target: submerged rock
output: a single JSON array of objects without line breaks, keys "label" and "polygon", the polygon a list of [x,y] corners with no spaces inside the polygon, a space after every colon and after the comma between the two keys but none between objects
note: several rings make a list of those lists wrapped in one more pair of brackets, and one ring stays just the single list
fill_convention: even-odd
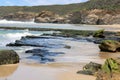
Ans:
[{"label": "submerged rock", "polygon": [[19,62],[19,57],[15,51],[11,50],[0,50],[0,65],[7,64],[14,64]]},{"label": "submerged rock", "polygon": [[102,41],[102,42],[99,46],[100,50],[103,51],[113,52],[120,51],[120,42],[112,40],[106,40]]},{"label": "submerged rock", "polygon": [[[55,60],[54,61],[54,56],[56,56],[60,54],[65,54],[61,52],[49,52],[48,50],[42,49],[31,49],[33,50],[28,50],[24,53],[32,53],[33,54],[30,58],[34,59],[38,59],[40,62],[41,63],[54,62]],[[36,57],[38,58],[33,58]],[[52,58],[51,59],[51,57],[52,57]]]}]

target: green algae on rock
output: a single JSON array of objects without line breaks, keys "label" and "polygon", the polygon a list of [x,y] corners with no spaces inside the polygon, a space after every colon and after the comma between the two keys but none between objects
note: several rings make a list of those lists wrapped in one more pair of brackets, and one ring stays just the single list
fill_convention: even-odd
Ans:
[{"label": "green algae on rock", "polygon": [[99,46],[99,47],[101,51],[114,52],[119,51],[120,46],[120,42],[113,40],[106,40],[102,41],[102,42]]},{"label": "green algae on rock", "polygon": [[104,35],[104,29],[100,30],[99,30],[95,32],[94,31],[93,37],[102,38],[106,37]]},{"label": "green algae on rock", "polygon": [[0,65],[7,64],[15,64],[19,62],[19,57],[15,51],[11,50],[0,50]]},{"label": "green algae on rock", "polygon": [[89,75],[94,75],[101,69],[102,65],[97,63],[91,62],[88,64],[87,64],[84,66],[82,71],[79,71],[76,73]]},{"label": "green algae on rock", "polygon": [[103,65],[101,70],[99,72],[98,70],[97,79],[95,80],[120,80],[120,58],[108,58],[110,59],[106,59],[105,63]]}]

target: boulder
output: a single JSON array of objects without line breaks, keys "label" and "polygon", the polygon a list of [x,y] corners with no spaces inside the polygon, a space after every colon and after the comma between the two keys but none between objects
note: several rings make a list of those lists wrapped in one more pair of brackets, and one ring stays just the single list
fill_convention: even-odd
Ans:
[{"label": "boulder", "polygon": [[102,41],[102,42],[99,46],[99,47],[101,51],[113,52],[120,51],[120,42],[113,40],[106,40]]},{"label": "boulder", "polygon": [[27,12],[17,12],[15,13],[11,13],[7,15],[3,16],[3,19],[17,21],[33,21],[34,18],[36,14],[35,13]]},{"label": "boulder", "polygon": [[78,71],[77,73],[82,74],[91,75],[95,75],[96,73],[97,72],[101,69],[102,65],[97,63],[91,62],[88,64],[87,64],[84,66],[82,71]]},{"label": "boulder", "polygon": [[110,59],[106,59],[105,63],[103,64],[102,69],[98,72],[97,77],[97,79],[95,80],[120,80],[120,58],[116,58],[112,59],[114,58],[108,58]]},{"label": "boulder", "polygon": [[14,64],[19,62],[19,57],[15,51],[11,50],[0,50],[0,65],[7,64]]},{"label": "boulder", "polygon": [[95,32],[94,31],[93,37],[100,38],[105,38],[104,33],[104,29],[100,30],[99,30]]}]

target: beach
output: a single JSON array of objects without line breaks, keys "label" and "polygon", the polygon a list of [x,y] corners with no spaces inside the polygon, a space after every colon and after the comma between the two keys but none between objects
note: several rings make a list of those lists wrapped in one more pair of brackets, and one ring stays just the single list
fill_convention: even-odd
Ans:
[{"label": "beach", "polygon": [[[83,66],[88,63],[92,61],[98,63],[103,64],[106,58],[108,58],[120,56],[120,53],[110,53],[100,52],[100,50],[98,46],[98,44],[94,44],[93,42],[88,42],[85,40],[79,39],[81,40],[75,40],[71,38],[65,39],[61,38],[60,38],[55,39],[56,44],[58,42],[72,47],[70,49],[62,48],[50,48],[49,51],[54,52],[61,52],[65,53],[54,57],[55,61],[56,62],[45,63],[47,64],[41,64],[40,62],[32,60],[33,59],[27,58],[31,56],[31,54],[25,54],[25,51],[30,49],[34,49],[34,47],[10,47],[10,49],[15,49],[16,53],[17,52],[21,59],[19,64],[4,65],[0,66],[0,72],[1,70],[0,76],[0,80],[2,80],[5,78],[9,80],[16,80],[17,77],[17,80],[34,80],[32,79],[39,80],[88,80],[89,77],[89,80],[95,80],[96,78],[97,77],[87,75],[79,74],[77,74],[77,71],[82,70]],[[7,43],[9,43],[18,39],[19,40],[22,36],[31,35],[36,35],[41,34],[44,32],[35,31],[37,32],[33,31],[34,32],[27,30],[6,30],[6,32],[3,31],[5,30],[1,30],[1,36],[3,37],[3,41],[7,41]],[[104,29],[107,31],[120,31],[120,26],[118,25],[93,25],[95,26],[89,25],[96,28],[99,27],[100,29]],[[4,48],[6,48],[5,45],[6,44],[0,43],[4,45]],[[49,31],[45,32],[43,33],[49,33]],[[88,25],[84,25],[88,27],[90,26]],[[19,34],[19,36],[17,36],[15,35]],[[14,33],[15,36],[13,36]],[[50,33],[52,33],[51,31]],[[4,37],[3,35],[4,33]],[[2,45],[1,47],[3,47]],[[77,27],[78,29],[78,26]],[[86,27],[85,28],[86,30]]]}]

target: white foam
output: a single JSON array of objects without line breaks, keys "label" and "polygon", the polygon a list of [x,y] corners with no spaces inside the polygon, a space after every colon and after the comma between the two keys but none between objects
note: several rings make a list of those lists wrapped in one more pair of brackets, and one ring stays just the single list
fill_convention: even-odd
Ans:
[{"label": "white foam", "polygon": [[0,23],[34,23],[34,20],[30,21],[24,21],[26,22],[20,21],[9,21],[5,19],[1,20],[0,19]]}]

